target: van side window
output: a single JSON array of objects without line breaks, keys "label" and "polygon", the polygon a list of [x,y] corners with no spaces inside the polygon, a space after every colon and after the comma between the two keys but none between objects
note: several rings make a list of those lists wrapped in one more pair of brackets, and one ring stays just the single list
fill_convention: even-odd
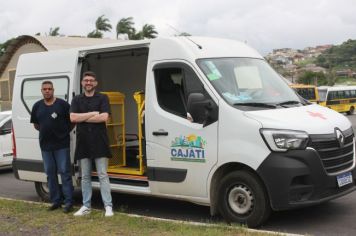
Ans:
[{"label": "van side window", "polygon": [[193,70],[186,65],[181,65],[181,63],[176,63],[173,65],[169,65],[172,63],[165,63],[160,65],[154,69],[155,80],[157,95],[157,99],[159,104],[161,108],[169,112],[184,118],[188,117],[187,116],[187,102],[189,94],[196,92],[204,93],[205,94],[203,85],[196,75]]},{"label": "van side window", "polygon": [[186,117],[186,105],[184,93],[182,85],[182,81],[183,73],[182,69],[178,68],[164,68],[155,70],[155,79],[157,95],[158,103],[164,110],[182,117]]},{"label": "van side window", "polygon": [[36,78],[32,78],[26,79],[23,81],[21,93],[21,98],[25,106],[29,113],[32,109],[34,103],[43,98],[42,94],[41,93],[41,85],[43,81],[48,80],[52,81],[54,89],[54,96],[62,99],[68,101],[69,88],[68,86],[69,82],[69,78],[64,76],[62,77],[54,77]]},{"label": "van side window", "polygon": [[12,124],[12,120],[10,120],[6,122],[1,128],[1,130],[6,130],[10,131],[11,129]]}]

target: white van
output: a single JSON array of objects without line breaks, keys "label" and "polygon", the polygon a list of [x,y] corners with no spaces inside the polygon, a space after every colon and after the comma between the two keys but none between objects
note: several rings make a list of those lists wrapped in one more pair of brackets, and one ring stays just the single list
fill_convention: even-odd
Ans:
[{"label": "white van", "polygon": [[[123,41],[116,44],[22,55],[17,66],[13,97],[13,121],[15,148],[13,166],[16,178],[34,182],[38,193],[41,197],[46,198],[46,177],[44,173],[37,132],[30,123],[30,112],[33,104],[41,98],[40,85],[43,80],[53,80],[56,95],[70,102],[74,96],[81,93],[81,74],[88,70],[95,71],[99,82],[98,90],[108,93],[111,103],[111,120],[108,127],[114,157],[110,161],[108,170],[113,191],[185,200],[210,207],[212,215],[219,213],[229,222],[240,222],[252,227],[260,226],[268,217],[270,212],[317,204],[342,196],[355,190],[355,170],[354,132],[348,119],[334,111],[315,104],[304,103],[255,50],[240,42],[230,40],[198,37],[175,37],[138,41]],[[80,185],[77,164],[73,160],[73,177],[76,185]],[[71,135],[72,159],[75,145],[75,129]],[[99,187],[98,177],[93,171],[93,186]],[[187,118],[187,112],[193,118],[193,122]]]},{"label": "white van", "polygon": [[2,111],[4,112],[0,112],[0,169],[11,169],[13,157],[12,149],[11,134],[12,119],[11,118],[11,111]]}]

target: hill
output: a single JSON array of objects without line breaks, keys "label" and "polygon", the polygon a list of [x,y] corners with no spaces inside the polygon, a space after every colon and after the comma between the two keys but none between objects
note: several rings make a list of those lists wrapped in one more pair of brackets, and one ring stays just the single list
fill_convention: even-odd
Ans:
[{"label": "hill", "polygon": [[349,40],[345,42],[340,45],[331,47],[332,48],[328,49],[316,58],[316,64],[319,66],[329,69],[349,69],[356,70],[356,40],[353,40],[349,39]]}]

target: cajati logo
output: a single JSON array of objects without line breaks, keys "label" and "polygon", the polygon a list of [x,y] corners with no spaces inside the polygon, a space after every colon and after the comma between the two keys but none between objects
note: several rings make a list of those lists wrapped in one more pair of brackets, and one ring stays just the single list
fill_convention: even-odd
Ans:
[{"label": "cajati logo", "polygon": [[205,162],[205,148],[206,142],[201,136],[197,136],[193,134],[186,136],[182,135],[174,139],[171,144],[171,160],[178,161],[186,161],[201,162]]}]

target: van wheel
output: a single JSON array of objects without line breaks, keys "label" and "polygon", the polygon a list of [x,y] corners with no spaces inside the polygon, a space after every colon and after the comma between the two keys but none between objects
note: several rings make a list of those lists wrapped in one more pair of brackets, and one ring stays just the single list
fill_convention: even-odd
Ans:
[{"label": "van wheel", "polygon": [[38,195],[40,197],[42,201],[49,202],[50,200],[48,184],[47,183],[39,182],[35,182],[35,188]]},{"label": "van wheel", "polygon": [[271,212],[268,197],[262,184],[255,175],[247,171],[241,170],[243,171],[238,171],[232,172],[225,176],[222,180],[218,190],[219,197],[218,202],[219,210],[221,214],[227,222],[235,222],[243,224],[247,224],[248,227],[258,227],[268,218]]},{"label": "van wheel", "polygon": [[348,110],[347,115],[353,115],[354,113],[354,107],[351,107],[349,111]]}]

